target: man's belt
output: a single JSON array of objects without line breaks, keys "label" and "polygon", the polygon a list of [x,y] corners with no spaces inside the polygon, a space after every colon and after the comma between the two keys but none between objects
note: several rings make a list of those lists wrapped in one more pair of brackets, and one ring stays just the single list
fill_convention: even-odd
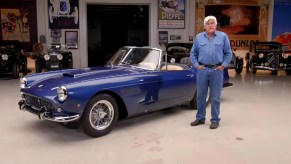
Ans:
[{"label": "man's belt", "polygon": [[220,64],[222,63],[216,64],[212,65],[214,64],[208,64],[200,63],[199,61],[199,65],[203,65],[205,67],[211,68],[215,68],[222,65]]}]

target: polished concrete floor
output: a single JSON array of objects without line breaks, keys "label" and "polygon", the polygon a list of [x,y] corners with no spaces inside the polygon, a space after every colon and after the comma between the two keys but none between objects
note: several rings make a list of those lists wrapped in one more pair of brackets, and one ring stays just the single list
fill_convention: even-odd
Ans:
[{"label": "polished concrete floor", "polygon": [[184,106],[176,107],[137,117],[120,121],[109,135],[99,138],[91,138],[87,136],[80,129],[70,129],[58,124],[46,121],[41,121],[35,116],[27,112],[19,111],[17,103],[20,99],[18,80],[12,79],[0,79],[1,108],[0,123],[0,163],[7,164],[19,164],[23,163],[32,164],[96,164],[100,163],[109,164],[202,164],[214,163],[219,164],[225,163],[230,164],[271,164],[280,163],[284,164],[291,163],[291,109],[290,104],[291,98],[291,76],[286,76],[284,72],[272,76],[269,71],[259,71],[255,76],[245,72],[238,76],[234,71],[230,70],[230,80],[234,85],[223,90],[221,102],[221,124],[219,128],[214,130],[209,129],[209,122],[210,106],[208,106],[207,120],[206,124],[196,127],[191,127],[190,122],[194,120],[196,111]]}]

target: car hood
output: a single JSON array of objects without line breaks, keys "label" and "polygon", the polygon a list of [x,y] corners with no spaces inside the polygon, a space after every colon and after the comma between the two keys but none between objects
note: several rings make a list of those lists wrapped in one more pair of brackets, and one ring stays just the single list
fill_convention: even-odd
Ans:
[{"label": "car hood", "polygon": [[133,69],[126,67],[94,67],[96,68],[91,68],[75,69],[71,71],[63,73],[61,77],[57,77],[60,79],[65,79],[70,78],[71,80],[69,81],[80,81],[94,79],[94,80],[98,79],[111,78],[118,76],[123,76],[133,74],[135,74],[141,71],[140,69]]},{"label": "car hood", "polygon": [[93,68],[88,68],[74,69],[63,71],[56,71],[48,72],[41,74],[34,74],[36,75],[26,77],[28,82],[28,87],[24,89],[23,90],[23,91],[27,91],[32,89],[34,90],[43,91],[44,89],[48,91],[49,90],[55,89],[61,85],[70,86],[70,85],[79,84],[83,82],[93,81],[100,81],[101,84],[103,80],[107,82],[115,78],[129,76],[134,74],[138,74],[146,70],[137,69],[133,69],[126,67],[95,67]]}]

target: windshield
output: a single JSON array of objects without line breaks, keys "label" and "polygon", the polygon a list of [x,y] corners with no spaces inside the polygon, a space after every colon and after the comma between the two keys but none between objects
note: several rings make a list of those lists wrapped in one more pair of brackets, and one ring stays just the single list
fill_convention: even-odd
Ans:
[{"label": "windshield", "polygon": [[51,52],[64,52],[68,51],[68,50],[66,45],[49,45],[48,47],[48,51]]},{"label": "windshield", "polygon": [[258,51],[263,50],[269,50],[280,51],[281,50],[281,46],[277,44],[259,44],[257,45],[256,46],[256,50],[260,50]]},{"label": "windshield", "polygon": [[160,61],[160,51],[155,49],[138,47],[134,47],[130,48],[122,48],[117,51],[112,58],[111,57],[110,63],[115,66],[129,66],[143,68],[143,69],[156,70],[158,65]]}]

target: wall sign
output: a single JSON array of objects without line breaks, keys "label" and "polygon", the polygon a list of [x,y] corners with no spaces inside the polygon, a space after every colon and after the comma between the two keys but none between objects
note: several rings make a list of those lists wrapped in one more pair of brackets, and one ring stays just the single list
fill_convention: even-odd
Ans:
[{"label": "wall sign", "polygon": [[48,8],[49,24],[49,28],[52,29],[78,29],[79,27],[79,1],[77,0],[66,0],[61,1],[57,0],[53,1],[52,0],[48,0]]},{"label": "wall sign", "polygon": [[185,0],[158,0],[159,11],[158,12],[159,16],[158,17],[158,27],[162,29],[162,28],[167,29],[181,29],[185,28]]}]

